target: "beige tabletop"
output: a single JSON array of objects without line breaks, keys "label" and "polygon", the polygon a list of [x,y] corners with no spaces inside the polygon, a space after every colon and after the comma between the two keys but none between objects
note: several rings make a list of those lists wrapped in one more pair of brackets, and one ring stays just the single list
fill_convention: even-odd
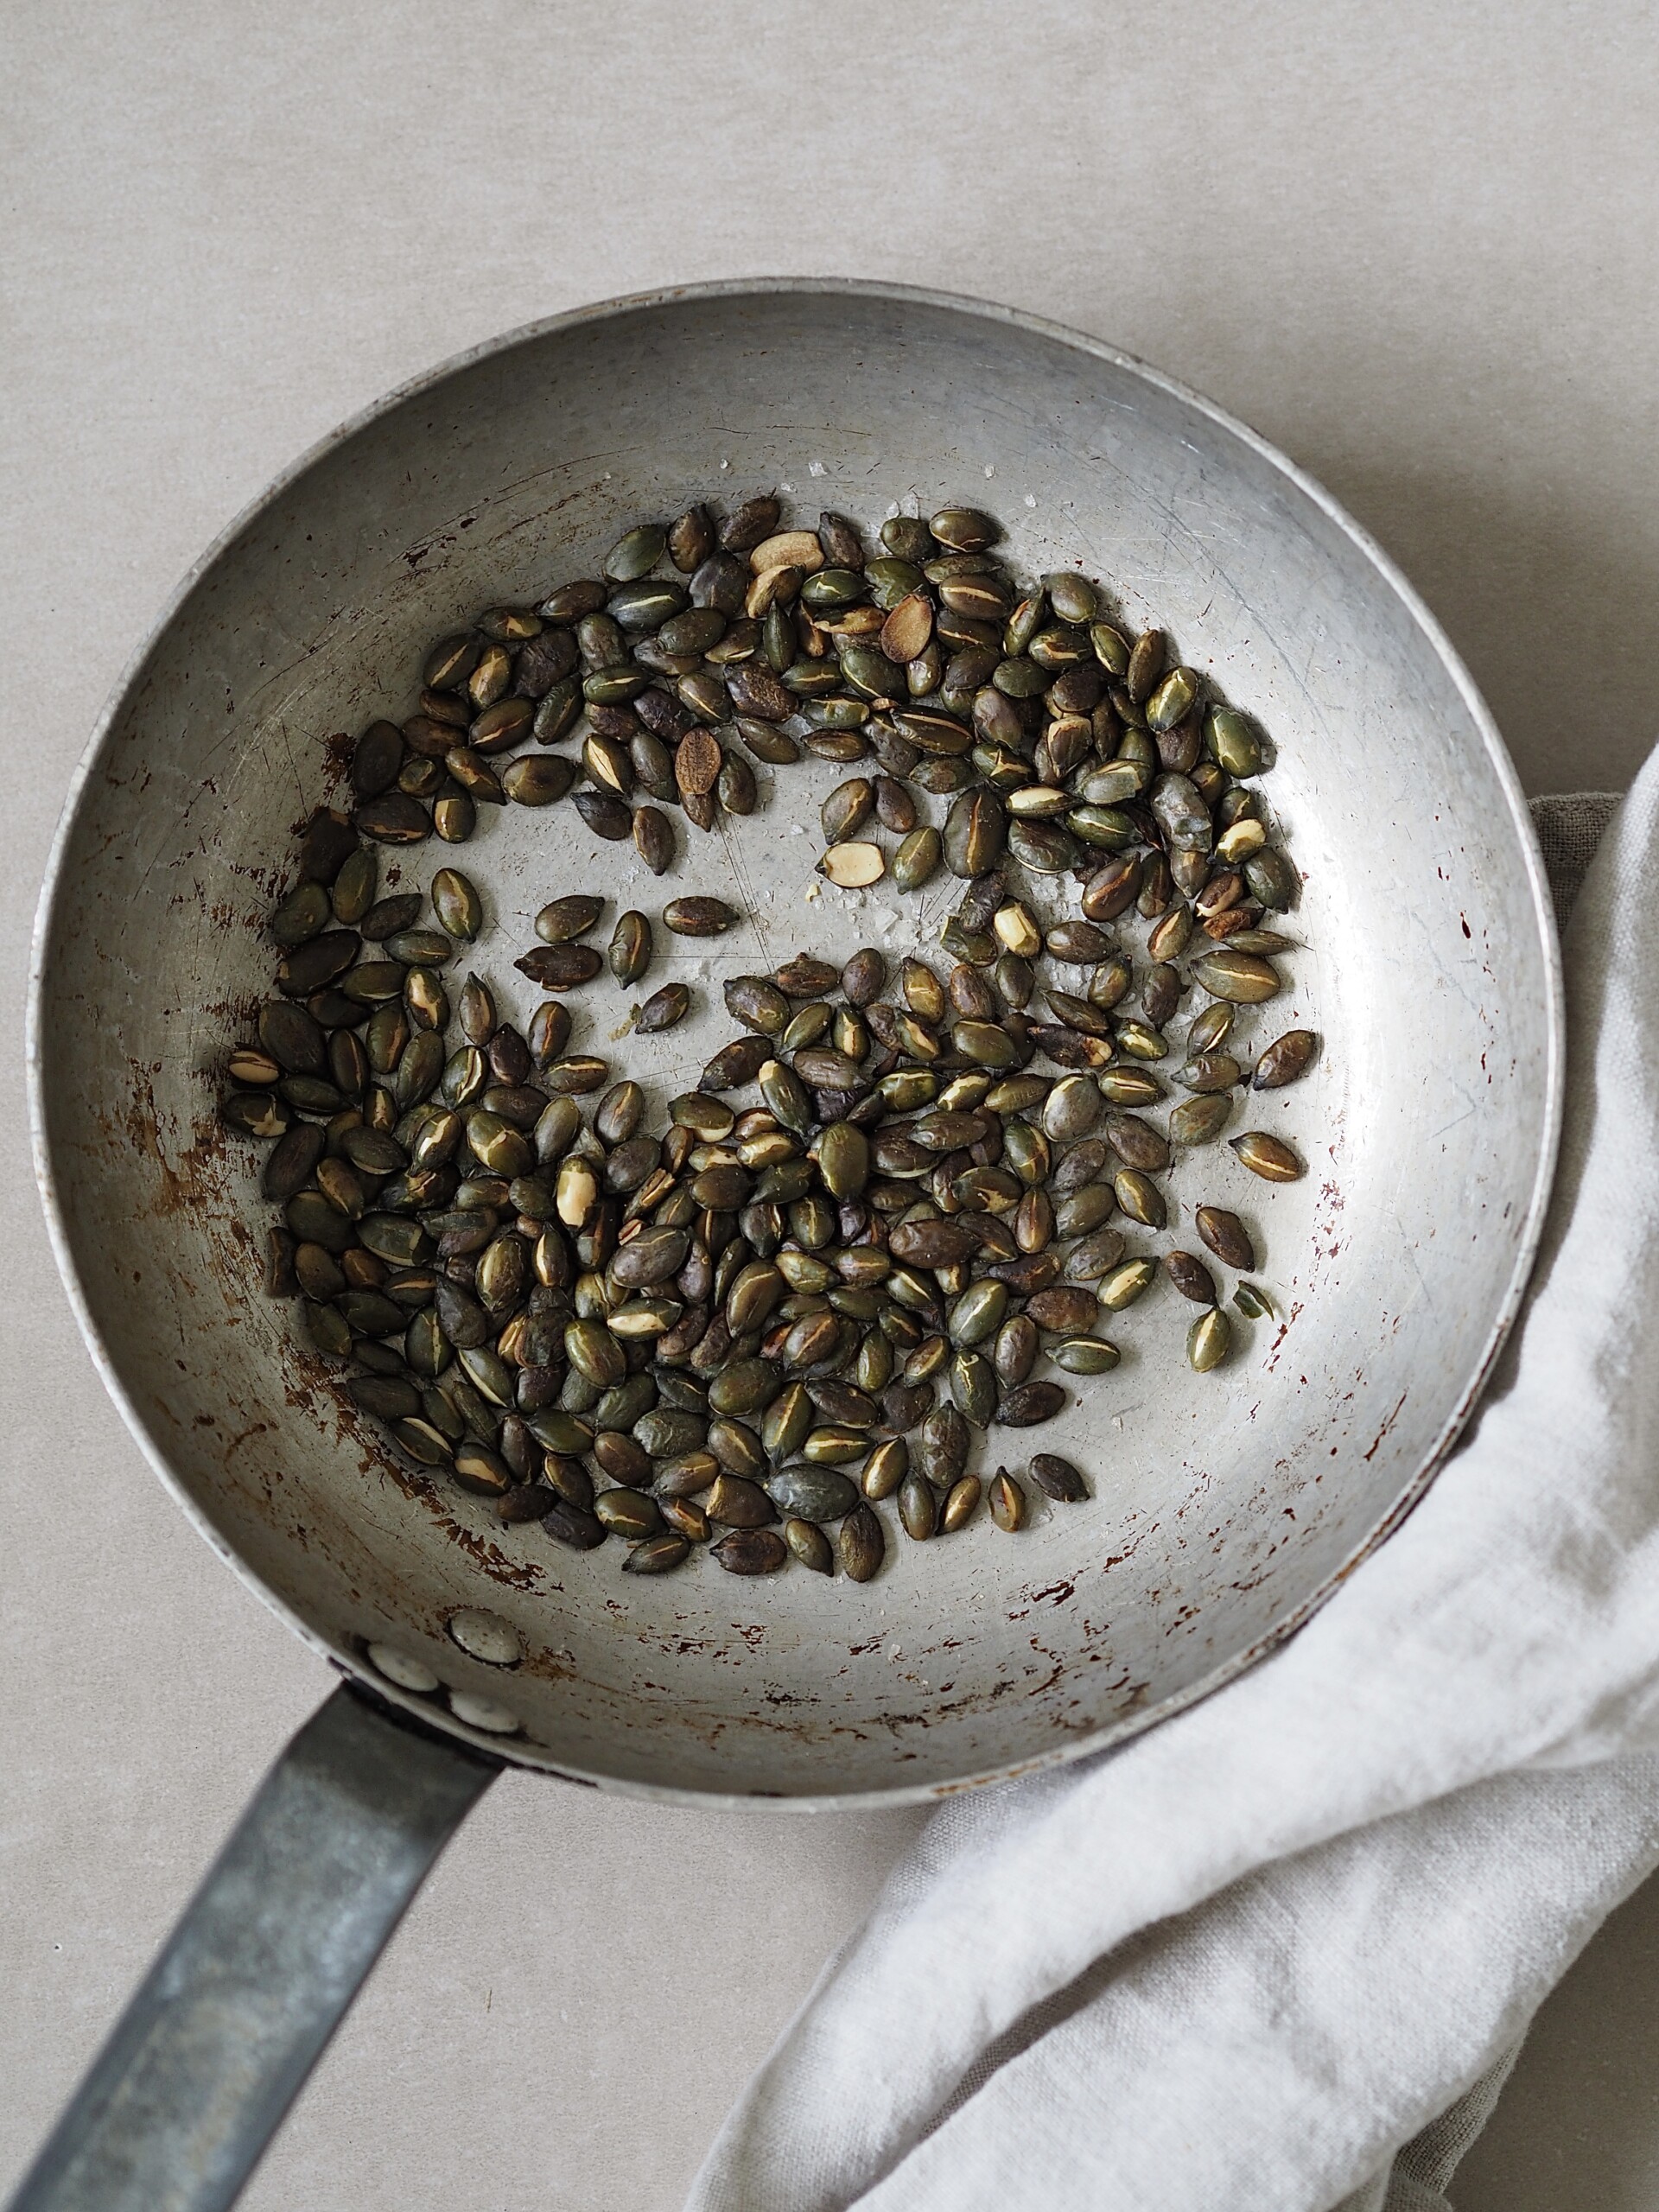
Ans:
[{"label": "beige tabletop", "polygon": [[[57,1282],[28,1169],[20,1032],[30,912],[61,794],[104,696],[182,569],[283,462],[388,385],[506,327],[588,300],[686,279],[798,270],[904,279],[994,296],[1093,331],[1173,372],[1255,424],[1326,482],[1406,568],[1473,666],[1532,791],[1626,782],[1659,722],[1659,305],[1653,287],[1659,162],[1651,5],[1165,0],[1163,5],[664,5],[397,0],[8,0],[0,88],[7,525],[0,546],[10,791],[1,950],[10,1049],[0,1058],[8,1449],[0,1513],[0,2189],[18,2171],[265,1764],[327,1688],[327,1671],[214,1560],[155,1483],[98,1384]],[[919,1816],[701,1815],[510,1777],[492,1791],[422,1896],[245,2201],[321,2212],[652,2212],[676,2205],[723,2108],[919,1826]],[[1458,2198],[1467,2212],[1659,2205],[1659,1898],[1628,1906],[1553,2005]]]}]

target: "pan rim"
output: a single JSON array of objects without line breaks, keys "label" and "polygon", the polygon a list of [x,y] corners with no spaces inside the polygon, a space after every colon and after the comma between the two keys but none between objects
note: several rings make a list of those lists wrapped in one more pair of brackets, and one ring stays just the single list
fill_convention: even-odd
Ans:
[{"label": "pan rim", "polygon": [[[1521,1310],[1543,1231],[1563,1124],[1565,1020],[1561,958],[1544,866],[1519,778],[1491,710],[1441,625],[1396,563],[1321,483],[1254,429],[1189,385],[1128,352],[1054,320],[968,295],[864,279],[784,276],[718,279],[635,292],[532,320],[452,355],[394,387],[340,422],[276,474],[210,542],[175,586],[115,682],[71,779],[49,851],[30,944],[25,1047],[32,1162],[54,1258],[75,1319],[99,1376],[153,1471],[197,1532],[247,1587],[330,1667],[435,1732],[488,1751],[512,1766],[653,1802],[719,1809],[773,1808],[790,1812],[852,1811],[920,1805],[1103,1753],[1215,1694],[1289,1640],[1411,1513],[1446,1462],[1478,1401]],[[815,1794],[708,1789],[635,1779],[538,1756],[522,1738],[486,1735],[398,1688],[327,1640],[253,1570],[185,1488],[122,1379],[95,1321],[58,1196],[48,1135],[41,1046],[48,965],[65,863],[83,798],[148,664],[191,595],[240,537],[308,473],[385,416],[491,357],[591,324],[687,303],[793,296],[861,299],[937,310],[1003,326],[1126,372],[1193,410],[1261,457],[1340,531],[1398,601],[1452,682],[1473,723],[1509,811],[1532,899],[1545,971],[1545,1098],[1539,1152],[1511,1268],[1478,1359],[1401,1496],[1340,1563],[1263,1636],[1156,1704],[1032,1756],[957,1777]]]}]

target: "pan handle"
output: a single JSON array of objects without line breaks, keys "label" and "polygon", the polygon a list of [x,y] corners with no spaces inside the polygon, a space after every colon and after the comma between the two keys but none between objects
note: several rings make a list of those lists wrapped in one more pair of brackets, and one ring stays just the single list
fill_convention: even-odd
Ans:
[{"label": "pan handle", "polygon": [[11,2212],[219,2212],[232,2202],[439,1853],[503,1763],[416,1724],[350,1685],[340,1688],[291,1741],[263,1783],[13,2199]]}]

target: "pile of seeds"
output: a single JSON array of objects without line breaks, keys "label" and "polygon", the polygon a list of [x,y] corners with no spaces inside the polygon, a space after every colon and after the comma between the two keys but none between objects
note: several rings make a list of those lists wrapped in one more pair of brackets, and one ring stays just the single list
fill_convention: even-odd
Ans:
[{"label": "pile of seeds", "polygon": [[[1129,637],[1077,573],[1021,588],[996,557],[997,524],[970,509],[887,521],[875,557],[844,517],[787,531],[771,497],[629,531],[595,580],[564,584],[536,608],[498,607],[429,655],[416,713],[366,728],[350,763],[354,807],[314,817],[270,927],[283,957],[252,1040],[231,1052],[225,1122],[267,1141],[268,1291],[301,1298],[312,1344],[353,1366],[346,1389],[411,1459],[574,1549],[624,1537],[631,1572],[673,1569],[704,1541],[729,1572],[764,1574],[789,1560],[867,1580],[886,1555],[885,1499],[912,1540],[962,1528],[987,1500],[998,1528],[1020,1528],[1029,1493],[1015,1473],[969,1470],[977,1433],[1042,1424],[1067,1402],[1060,1375],[1098,1376],[1119,1360],[1103,1327],[1163,1275],[1196,1306],[1186,1355],[1200,1373],[1227,1357],[1231,1330],[1211,1262],[1185,1249],[1132,1251],[1120,1226],[1164,1231],[1172,1155],[1218,1139],[1245,1092],[1271,1093],[1306,1071],[1317,1039],[1294,1029],[1248,1053],[1236,1025],[1282,988],[1276,917],[1299,888],[1258,792],[1263,741],[1150,631]],[[572,1046],[570,997],[606,967],[626,987],[646,978],[656,949],[651,917],[626,911],[600,954],[601,899],[574,890],[545,906],[518,968],[549,995],[521,1033],[474,972],[452,995],[446,972],[486,921],[476,887],[448,865],[421,892],[378,893],[382,849],[469,839],[481,805],[571,804],[599,839],[629,840],[658,874],[677,849],[671,810],[700,831],[757,804],[751,756],[780,769],[808,753],[857,768],[822,806],[827,880],[915,892],[948,870],[965,888],[938,943],[893,964],[874,948],[728,981],[724,1002],[740,1029],[652,1132],[639,1084]],[[1226,1270],[1255,1268],[1251,1235],[1231,1210],[1198,1205],[1197,1236]],[[1282,1138],[1254,1128],[1230,1140],[1243,1165],[1271,1184],[1304,1172]],[[721,899],[687,895],[664,906],[669,932],[714,938],[742,918]],[[690,988],[671,982],[633,1007],[638,1033],[668,1029],[689,1010]],[[1057,1501],[1087,1495],[1071,1462],[1038,1452],[1025,1478]],[[1271,1312],[1264,1292],[1239,1281],[1232,1302],[1252,1319]],[[1178,1048],[1169,1030],[1193,987],[1202,996]],[[1156,1127],[1167,1063],[1180,1098]]]}]

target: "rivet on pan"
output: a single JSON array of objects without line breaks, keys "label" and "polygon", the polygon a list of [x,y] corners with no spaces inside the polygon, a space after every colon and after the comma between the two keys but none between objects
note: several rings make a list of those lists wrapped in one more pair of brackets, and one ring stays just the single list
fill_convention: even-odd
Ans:
[{"label": "rivet on pan", "polygon": [[518,1665],[524,1655],[518,1634],[511,1624],[497,1614],[480,1608],[461,1608],[450,1615],[446,1623],[447,1632],[461,1650],[486,1664],[505,1668]]},{"label": "rivet on pan", "polygon": [[452,1688],[449,1693],[450,1709],[456,1719],[466,1725],[488,1733],[505,1736],[518,1733],[522,1725],[517,1715],[494,1700],[467,1690]]},{"label": "rivet on pan", "polygon": [[367,1644],[365,1656],[378,1672],[389,1681],[411,1693],[428,1695],[440,1688],[440,1678],[428,1666],[391,1645],[378,1642]]}]

